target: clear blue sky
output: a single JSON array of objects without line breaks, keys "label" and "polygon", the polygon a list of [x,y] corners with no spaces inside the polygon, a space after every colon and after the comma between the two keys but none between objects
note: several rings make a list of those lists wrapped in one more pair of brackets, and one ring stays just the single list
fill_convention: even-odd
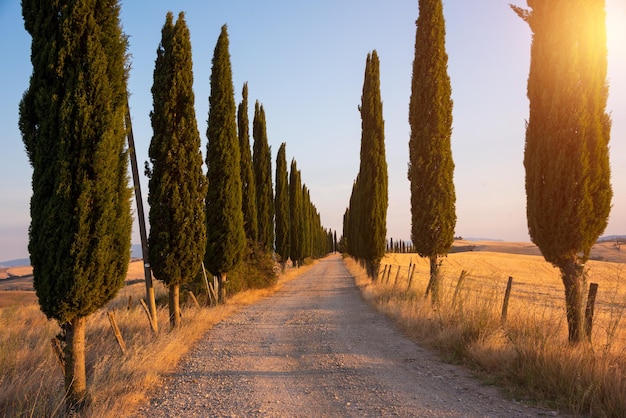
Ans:
[{"label": "clear blue sky", "polygon": [[[254,100],[259,100],[265,108],[274,169],[275,155],[281,142],[287,142],[287,159],[295,158],[325,225],[341,233],[342,219],[358,169],[361,121],[358,113],[367,53],[376,48],[381,61],[381,87],[389,177],[388,237],[410,239],[409,183],[406,177],[409,133],[408,110],[417,11],[417,0],[383,0],[249,1],[147,1],[125,0],[122,5],[122,19],[125,33],[130,36],[132,67],[129,84],[132,117],[139,162],[143,167],[151,135],[150,119],[152,74],[161,30],[167,11],[185,11],[193,46],[196,113],[205,153],[211,56],[222,25],[228,24],[236,101],[240,101],[243,82],[249,82],[250,117],[252,121]],[[447,48],[454,104],[452,141],[457,199],[457,235],[519,241],[529,241],[526,224],[523,158],[525,120],[528,114],[526,87],[529,65],[530,30],[508,7],[509,0],[449,0],[443,5],[447,28]],[[5,63],[0,66],[0,125],[2,166],[0,177],[0,260],[26,257],[31,173],[17,124],[18,106],[32,70],[30,62],[30,37],[24,29],[19,0],[0,0],[0,36]],[[613,121],[611,148],[612,180],[614,191],[613,208],[606,234],[626,234],[626,1],[607,0],[610,96],[608,105]],[[136,227],[132,242],[139,243]],[[148,183],[143,182],[144,199]]]}]

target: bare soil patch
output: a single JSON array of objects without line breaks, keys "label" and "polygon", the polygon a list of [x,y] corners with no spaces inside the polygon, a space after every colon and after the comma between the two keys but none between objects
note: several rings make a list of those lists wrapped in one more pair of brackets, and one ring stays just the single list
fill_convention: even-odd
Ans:
[{"label": "bare soil patch", "polygon": [[137,416],[149,417],[240,416],[255,417],[366,416],[492,417],[514,417],[545,416],[549,411],[528,407],[518,402],[505,400],[495,388],[481,385],[463,368],[442,363],[436,356],[405,338],[385,316],[376,312],[366,304],[339,255],[321,261],[305,274],[285,284],[276,294],[245,309],[218,324],[186,357],[175,372],[166,377],[159,388],[155,389],[150,403],[139,409]]}]

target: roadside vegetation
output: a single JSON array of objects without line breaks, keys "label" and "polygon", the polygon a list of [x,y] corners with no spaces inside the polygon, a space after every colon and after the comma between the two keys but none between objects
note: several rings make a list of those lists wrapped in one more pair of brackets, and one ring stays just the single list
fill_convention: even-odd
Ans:
[{"label": "roadside vegetation", "polygon": [[[139,280],[131,280],[107,306],[88,317],[86,331],[87,358],[86,358],[89,399],[85,408],[78,416],[91,417],[114,417],[129,416],[157,387],[162,376],[170,372],[195,343],[215,324],[246,306],[279,290],[282,284],[307,271],[313,264],[309,263],[300,268],[286,269],[272,286],[242,291],[229,297],[226,303],[206,308],[203,297],[198,297],[203,307],[197,308],[189,297],[186,301],[181,297],[181,326],[169,331],[164,327],[157,336],[152,333],[146,314],[139,302],[145,295],[145,284]],[[0,384],[0,416],[28,417],[33,416],[59,417],[65,415],[63,383],[63,374],[50,342],[61,330],[54,320],[47,320],[36,303],[0,308]],[[157,281],[156,291],[159,321],[166,323],[169,319],[167,288]],[[123,354],[113,334],[107,313],[113,311],[127,349]],[[232,279],[240,283],[233,272]]]},{"label": "roadside vegetation", "polygon": [[[626,270],[623,262],[589,261],[586,266],[588,282],[599,283],[591,342],[568,345],[568,327],[559,270],[538,256],[481,252],[451,253],[442,263],[441,303],[434,307],[424,295],[429,279],[429,261],[414,254],[387,254],[381,262],[381,273],[388,265],[392,274],[381,275],[374,281],[368,279],[365,269],[349,257],[344,260],[355,278],[366,300],[377,309],[391,317],[407,336],[420,344],[437,351],[445,361],[462,364],[474,370],[485,383],[498,385],[506,396],[554,409],[601,417],[626,417],[626,376],[625,321],[626,311],[626,286],[622,283]],[[506,322],[501,320],[504,295],[509,275],[514,278]],[[412,283],[408,290],[408,264],[415,265]],[[465,275],[458,287],[459,278],[465,269]]]}]

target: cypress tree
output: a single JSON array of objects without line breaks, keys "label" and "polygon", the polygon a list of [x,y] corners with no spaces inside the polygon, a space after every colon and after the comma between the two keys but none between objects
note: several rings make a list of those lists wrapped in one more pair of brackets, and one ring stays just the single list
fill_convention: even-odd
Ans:
[{"label": "cypress tree", "polygon": [[456,221],[455,204],[455,190],[453,180],[454,164],[451,151],[452,113],[451,87],[447,69],[447,54],[445,48],[445,25],[442,0],[420,0],[417,24],[412,79],[412,86],[409,109],[409,120],[411,131],[409,144],[410,160],[408,175],[411,187],[412,240],[419,255],[430,259],[430,280],[428,288],[432,291],[432,302],[438,304],[439,294],[439,273],[440,257],[447,254],[453,242]]},{"label": "cypress tree", "polygon": [[311,205],[310,194],[305,183],[302,186],[302,234],[301,238],[302,242],[302,259],[304,259],[312,254],[312,232]]},{"label": "cypress tree", "polygon": [[228,272],[236,266],[241,259],[245,243],[245,234],[243,224],[242,201],[242,190],[240,170],[240,153],[237,132],[236,109],[229,50],[229,43],[226,25],[223,25],[217,42],[212,60],[212,70],[210,81],[209,111],[207,133],[208,140],[206,161],[207,167],[208,188],[206,200],[207,238],[207,247],[205,257],[205,263],[210,272],[218,278],[220,301],[224,302],[226,294],[224,286]]},{"label": "cypress tree", "polygon": [[286,158],[286,144],[282,143],[277,153],[276,166],[276,180],[275,207],[275,220],[276,226],[275,230],[276,242],[276,252],[280,255],[282,268],[284,270],[286,262],[289,256],[290,238],[289,185]]},{"label": "cypress tree", "polygon": [[526,172],[527,216],[530,238],[540,249],[545,259],[559,268],[565,290],[569,341],[572,345],[581,342],[585,336],[583,303],[584,269],[591,248],[607,226],[612,196],[608,147],[610,136],[611,120],[605,109],[608,95],[607,72],[606,18],[605,0],[586,0],[564,1],[553,0],[532,3],[531,11],[512,6],[515,12],[528,23],[532,32],[531,59],[527,93],[530,105],[530,112],[526,130],[524,164]]},{"label": "cypress tree", "polygon": [[362,131],[360,157],[359,184],[361,200],[360,205],[360,220],[359,231],[366,231],[360,238],[362,245],[362,250],[360,257],[364,259],[371,279],[377,277],[380,261],[385,254],[386,240],[386,218],[388,202],[388,180],[384,141],[384,123],[382,115],[382,103],[380,91],[379,58],[375,50],[366,58],[366,65],[360,110],[362,122]]},{"label": "cypress tree", "polygon": [[274,243],[274,208],[271,171],[271,154],[266,131],[266,123],[265,112],[262,105],[257,101],[255,105],[255,110],[253,124],[253,136],[254,140],[253,151],[253,158],[254,176],[256,184],[256,194],[258,227],[259,231],[258,240],[262,247],[267,251],[272,251]]},{"label": "cypress tree", "polygon": [[301,179],[301,174],[297,167],[296,159],[292,159],[290,170],[289,184],[290,218],[290,257],[294,265],[300,266],[304,258],[303,249],[303,209]]},{"label": "cypress tree", "polygon": [[258,226],[256,196],[256,187],[252,165],[252,160],[249,136],[248,101],[248,84],[244,83],[242,94],[242,102],[239,104],[237,114],[239,143],[240,147],[241,159],[242,203],[242,207],[244,219],[244,227],[247,239],[257,243],[258,237]]},{"label": "cypress tree", "polygon": [[206,229],[204,209],[204,198],[206,194],[206,180],[202,171],[202,156],[200,150],[200,137],[197,126],[194,107],[193,78],[190,36],[184,17],[184,13],[180,13],[174,26],[173,15],[169,11],[162,32],[162,39],[157,51],[152,91],[153,97],[153,109],[151,116],[153,134],[149,150],[149,155],[152,166],[149,183],[150,224],[149,249],[151,266],[156,278],[164,282],[169,287],[169,309],[171,326],[180,325],[179,285],[190,281],[198,273],[206,248]]},{"label": "cypress tree", "polygon": [[22,0],[22,11],[26,29],[32,36],[31,58],[33,69],[29,86],[20,104],[20,128],[28,157],[33,168],[29,249],[34,275],[34,284],[41,309],[48,318],[55,319],[60,324],[65,366],[65,386],[68,409],[80,408],[86,394],[85,355],[85,329],[86,317],[110,301],[124,282],[130,255],[131,214],[127,170],[128,155],[125,150],[126,74],[126,38],[122,31],[119,19],[120,5],[114,0],[93,3],[84,0],[49,2]]}]

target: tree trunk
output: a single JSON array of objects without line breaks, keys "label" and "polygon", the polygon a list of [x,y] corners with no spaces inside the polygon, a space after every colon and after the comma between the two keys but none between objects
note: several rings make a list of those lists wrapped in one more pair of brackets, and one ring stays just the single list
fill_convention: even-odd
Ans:
[{"label": "tree trunk", "polygon": [[579,263],[573,258],[566,261],[560,267],[562,280],[565,288],[566,306],[566,313],[568,325],[568,337],[570,345],[575,345],[583,341],[584,331],[583,287],[584,273],[584,266]]},{"label": "tree trunk", "polygon": [[224,303],[226,298],[226,294],[225,283],[226,283],[227,273],[218,273],[217,278],[218,276],[218,304],[220,303]]},{"label": "tree trunk", "polygon": [[427,295],[430,291],[431,296],[431,300],[434,307],[440,303],[440,290],[439,269],[438,256],[429,256],[430,264],[430,278],[427,291]]},{"label": "tree trunk", "polygon": [[85,333],[86,317],[78,317],[62,326],[65,335],[66,345],[64,349],[65,371],[66,408],[68,412],[80,410],[84,406],[86,395],[85,345]]},{"label": "tree trunk", "polygon": [[179,300],[180,300],[179,294],[180,290],[180,284],[169,284],[169,306],[170,324],[172,328],[179,327],[181,322],[181,316]]}]

